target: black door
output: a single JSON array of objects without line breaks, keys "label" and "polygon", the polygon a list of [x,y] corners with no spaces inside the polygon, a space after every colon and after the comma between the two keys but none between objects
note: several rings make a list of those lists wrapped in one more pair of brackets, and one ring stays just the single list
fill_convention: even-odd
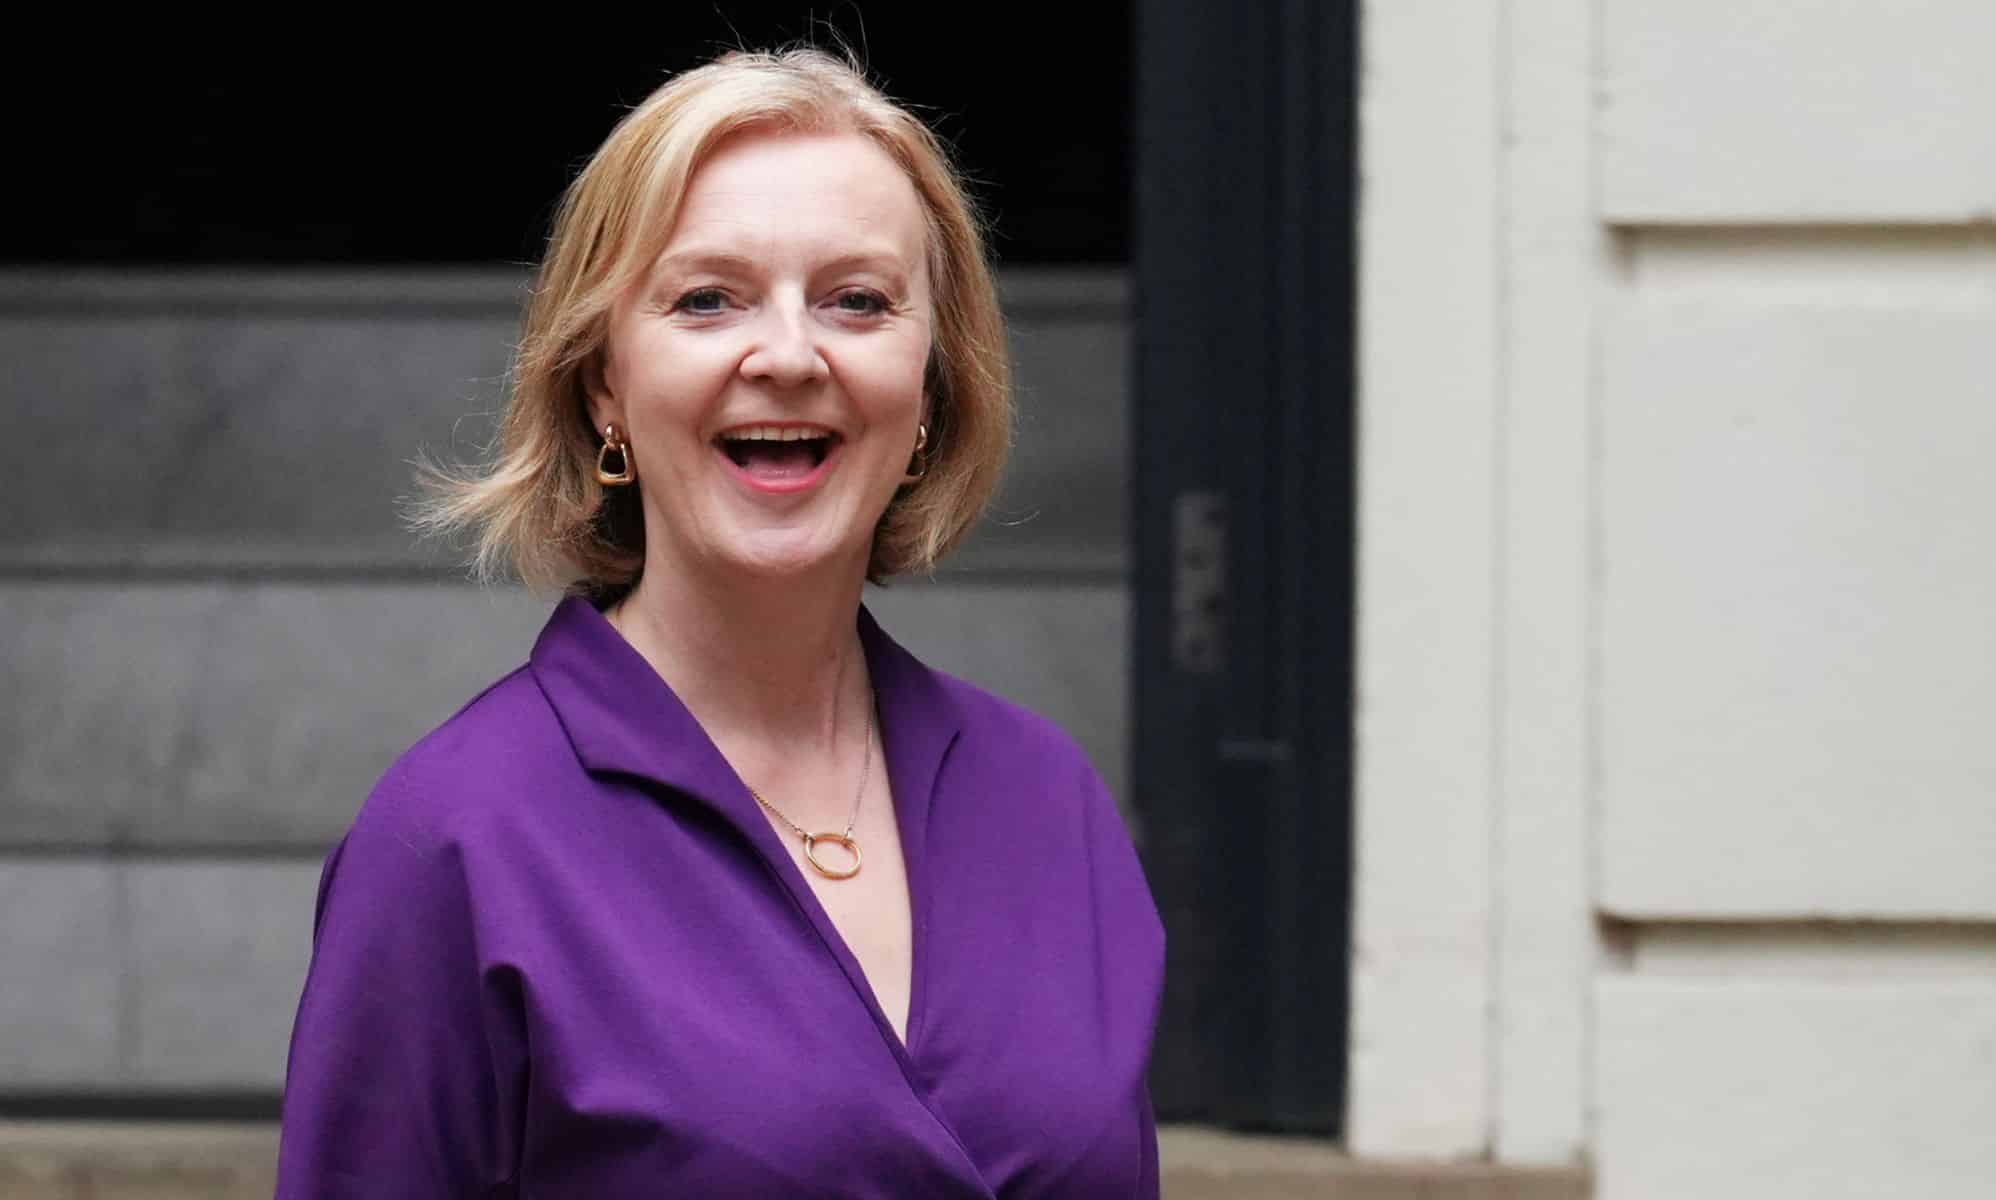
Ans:
[{"label": "black door", "polygon": [[1170,977],[1151,1083],[1161,1116],[1269,1128],[1340,1133],[1346,1054],[1351,836],[1351,623],[1353,559],[1353,363],[1356,2],[1281,0],[1219,5],[1142,0],[1137,9],[1134,464],[1135,625],[1133,793],[1143,825],[1146,865],[1169,931]]}]

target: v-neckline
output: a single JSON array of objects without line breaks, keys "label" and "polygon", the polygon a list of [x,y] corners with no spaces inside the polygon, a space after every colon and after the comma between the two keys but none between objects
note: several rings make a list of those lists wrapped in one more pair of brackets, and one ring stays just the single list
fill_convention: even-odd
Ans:
[{"label": "v-neckline", "polygon": [[[903,1033],[897,1033],[857,955],[777,832],[764,816],[747,784],[729,764],[728,772],[751,816],[746,831],[764,860],[845,975],[857,999],[867,1008],[881,1035],[906,1072],[911,1086],[918,1086],[919,1076],[914,1067],[915,1044],[923,996],[924,936],[923,903],[928,893],[921,866],[921,837],[926,833],[926,820],[910,821],[917,808],[925,818],[932,798],[933,774],[916,795],[906,759],[895,754],[900,741],[888,711],[882,678],[885,636],[862,608],[860,619],[861,645],[876,698],[876,725],[906,880],[909,926],[908,1009]],[[726,761],[716,745],[714,753]]]},{"label": "v-neckline", "polygon": [[[925,927],[923,904],[928,892],[920,863],[921,851],[910,832],[909,804],[903,802],[906,771],[896,760],[893,739],[883,713],[878,731],[905,877],[909,921],[908,1006],[903,1033],[897,1033],[880,1000],[878,990],[846,938],[775,829],[764,819],[749,834],[765,864],[815,931],[845,976],[856,996],[868,1010],[882,1036],[915,1083],[914,1062],[916,1041],[924,997]],[[745,782],[736,777],[744,795],[754,802]],[[921,802],[925,808],[930,797],[924,795]]]},{"label": "v-neckline", "polygon": [[[882,710],[879,731],[907,879],[910,923],[909,1003],[905,1035],[896,1033],[859,961],[767,820],[760,819],[749,835],[765,865],[846,976],[853,993],[870,1014],[911,1095],[950,1142],[981,1184],[982,1173],[950,1114],[943,1110],[917,1062],[927,1011],[927,902],[930,895],[925,841],[928,818],[944,761],[958,734],[953,726],[935,751],[933,763],[915,738],[897,742],[894,718]],[[924,669],[879,630],[862,608],[862,635],[870,632],[881,641],[881,654],[867,638],[868,669],[878,671],[889,650],[900,656],[908,669]],[[874,681],[884,699],[887,693],[877,672]],[[742,796],[755,803],[738,777]]]},{"label": "v-neckline", "polygon": [[929,901],[925,839],[938,776],[960,730],[955,703],[934,675],[883,631],[863,604],[855,618],[879,708],[879,734],[907,878],[910,928],[909,1009],[904,1035],[895,1031],[859,961],[734,768],[665,681],[593,604],[572,596],[558,607],[534,648],[530,664],[586,769],[635,775],[660,783],[710,808],[745,837],[830,954],[918,1093],[922,1091],[914,1061],[926,1022]]}]

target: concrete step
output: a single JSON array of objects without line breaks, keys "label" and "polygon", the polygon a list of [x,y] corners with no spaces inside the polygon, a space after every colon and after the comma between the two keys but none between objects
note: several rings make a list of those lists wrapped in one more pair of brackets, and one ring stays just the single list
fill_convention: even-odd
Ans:
[{"label": "concrete step", "polygon": [[[274,1190],[276,1126],[268,1124],[0,1121],[0,1197],[22,1200],[267,1200]],[[1585,1200],[1592,1193],[1589,1178],[1580,1169],[1525,1169],[1482,1164],[1384,1163],[1352,1159],[1330,1145],[1301,1139],[1250,1137],[1197,1128],[1170,1127],[1159,1137],[1165,1195],[1170,1200],[1288,1200],[1306,1197],[1342,1200]]]},{"label": "concrete step", "polygon": [[1160,1156],[1165,1200],[1299,1200],[1306,1197],[1339,1200],[1587,1200],[1592,1194],[1592,1180],[1582,1168],[1527,1168],[1485,1163],[1400,1162],[1353,1158],[1330,1143],[1306,1138],[1253,1136],[1179,1125],[1160,1132]]}]

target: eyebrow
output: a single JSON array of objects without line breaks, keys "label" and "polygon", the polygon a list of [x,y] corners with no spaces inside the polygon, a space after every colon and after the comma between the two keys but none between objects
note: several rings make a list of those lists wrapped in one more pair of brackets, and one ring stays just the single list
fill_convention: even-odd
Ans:
[{"label": "eyebrow", "polygon": [[754,265],[753,260],[744,255],[715,251],[701,251],[697,249],[662,255],[656,264],[657,270],[685,272],[707,270],[719,273],[733,273],[751,269]]},{"label": "eyebrow", "polygon": [[[724,274],[737,273],[752,273],[760,268],[757,260],[745,255],[727,251],[704,250],[696,248],[665,254],[655,264],[658,271],[676,273],[707,271]],[[894,252],[884,249],[842,255],[819,266],[818,271],[837,272],[855,269],[868,269],[900,277],[912,273],[913,268]]]}]

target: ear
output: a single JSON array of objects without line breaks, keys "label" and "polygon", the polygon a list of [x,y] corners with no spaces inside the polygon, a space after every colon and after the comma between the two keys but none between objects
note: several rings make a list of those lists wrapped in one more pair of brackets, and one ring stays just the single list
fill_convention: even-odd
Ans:
[{"label": "ear", "polygon": [[590,356],[583,366],[581,377],[587,400],[587,406],[592,428],[599,437],[607,425],[614,424],[628,436],[628,425],[625,419],[622,405],[609,386],[606,368],[607,348]]}]

